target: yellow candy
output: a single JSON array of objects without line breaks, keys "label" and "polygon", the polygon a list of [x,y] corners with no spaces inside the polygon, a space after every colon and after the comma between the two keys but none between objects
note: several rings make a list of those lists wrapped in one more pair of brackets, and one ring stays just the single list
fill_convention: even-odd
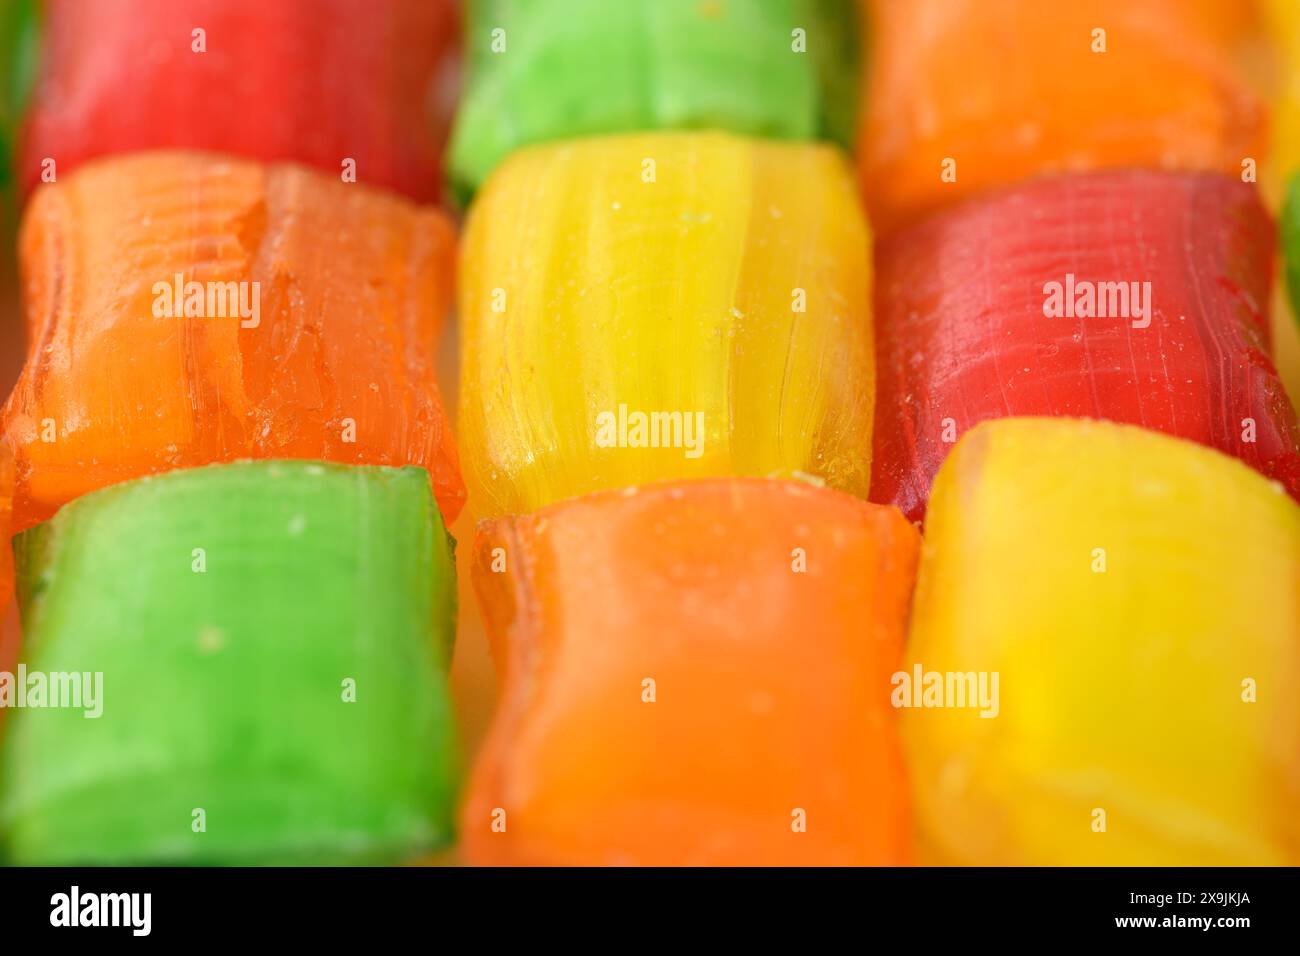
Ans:
[{"label": "yellow candy", "polygon": [[[1300,169],[1300,5],[1294,0],[1267,0],[1264,7],[1268,28],[1277,58],[1276,93],[1272,116],[1272,156],[1264,163],[1261,185],[1273,208],[1277,209],[1282,200],[1285,181]],[[1273,351],[1278,370],[1294,404],[1300,409],[1300,324],[1293,314],[1285,289],[1279,280],[1276,287],[1272,317]]]},{"label": "yellow candy", "polygon": [[1300,509],[1281,489],[1237,461],[1197,445],[1129,426],[1075,420],[1009,419],[979,425],[960,441],[939,474],[931,495],[905,674],[974,673],[999,690],[992,707],[913,706],[904,711],[903,730],[914,795],[922,862],[1005,865],[1296,865],[1300,859]]},{"label": "yellow candy", "polygon": [[837,489],[865,497],[869,486],[874,377],[871,337],[869,237],[846,158],[834,147],[760,141],[722,134],[660,133],[586,139],[520,151],[498,168],[480,193],[466,227],[460,271],[462,374],[459,425],[464,468],[474,508],[481,516],[530,511],[567,496],[660,480],[718,476],[812,476]]},{"label": "yellow candy", "polygon": [[1274,73],[1265,89],[1272,94],[1270,131],[1272,154],[1259,164],[1260,182],[1272,206],[1281,201],[1283,187],[1290,174],[1300,167],[1300,6],[1292,0],[1265,0],[1263,7],[1264,17],[1272,59],[1264,61],[1273,65]]}]

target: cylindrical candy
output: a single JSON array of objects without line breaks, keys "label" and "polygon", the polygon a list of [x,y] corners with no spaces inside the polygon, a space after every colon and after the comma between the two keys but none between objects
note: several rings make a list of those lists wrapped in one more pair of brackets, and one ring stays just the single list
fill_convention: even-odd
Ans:
[{"label": "cylindrical candy", "polygon": [[771,864],[878,865],[905,863],[909,823],[889,680],[898,663],[920,538],[897,511],[799,482],[711,479],[605,492],[480,526],[473,577],[503,679],[500,706],[476,765],[461,821],[466,860],[476,864],[696,865]]},{"label": "cylindrical candy", "polygon": [[1290,0],[1267,0],[1263,4],[1271,38],[1278,56],[1278,70],[1271,119],[1272,142],[1270,156],[1265,168],[1269,174],[1261,177],[1262,184],[1281,208],[1281,223],[1286,270],[1286,282],[1277,301],[1273,323],[1276,358],[1283,381],[1294,401],[1300,401],[1300,303],[1300,189],[1297,184],[1300,173],[1300,6]]},{"label": "cylindrical candy", "polygon": [[1300,167],[1300,7],[1291,0],[1260,0],[1276,69],[1270,120],[1271,150],[1264,169],[1267,174],[1260,177],[1263,184],[1276,199],[1285,183]]},{"label": "cylindrical candy", "polygon": [[293,160],[429,202],[439,194],[441,176],[439,159],[449,117],[436,115],[449,76],[458,23],[454,0],[45,0],[46,24],[39,77],[29,118],[20,179],[25,188],[65,175],[90,158],[162,148],[209,150],[269,161]]},{"label": "cylindrical candy", "polygon": [[878,394],[872,500],[896,504],[914,519],[922,515],[933,476],[959,436],[985,419],[1024,415],[1094,417],[1145,426],[1232,453],[1300,497],[1300,429],[1269,355],[1267,315],[1274,229],[1252,186],[1215,175],[1129,170],[1041,179],[955,207],[882,242],[878,257]]},{"label": "cylindrical candy", "polygon": [[16,531],[49,517],[60,505],[98,487],[163,470],[248,457],[324,459],[357,464],[415,464],[428,468],[445,521],[454,521],[464,497],[453,440],[442,408],[435,374],[438,331],[450,299],[455,239],[449,220],[434,209],[292,164],[269,165],[196,153],[146,153],[96,162],[37,192],[25,213],[21,244],[29,350],[27,364],[4,410],[4,427],[17,453]]},{"label": "cylindrical candy", "polygon": [[[0,850],[13,863],[307,864],[398,861],[450,842],[458,770],[446,674],[454,632],[455,576],[453,555],[424,471],[297,462],[244,462],[180,471],[129,482],[85,496],[16,540],[24,631],[22,659],[25,701],[10,711],[0,761]],[[59,685],[79,698],[80,706],[54,706]],[[33,695],[38,681],[46,687],[39,707]]]},{"label": "cylindrical candy", "polygon": [[0,209],[4,210],[0,218],[0,226],[7,228],[9,222],[8,193],[12,178],[11,153],[33,66],[35,48],[37,16],[34,0],[8,0],[0,5]]},{"label": "cylindrical candy", "polygon": [[[7,440],[0,436],[0,671],[12,671],[17,659],[19,637],[18,616],[14,603],[15,581],[12,547],[12,499],[14,483],[14,460],[12,450]],[[0,707],[0,740],[2,738],[7,709]]]},{"label": "cylindrical candy", "polygon": [[1235,36],[1242,28],[1239,4],[1210,0],[879,0],[871,5],[869,103],[859,142],[860,167],[874,227],[883,235],[946,203],[1039,174],[1134,166],[1226,173],[1241,177],[1245,161],[1260,162],[1266,145],[1264,105],[1237,62]]},{"label": "cylindrical candy", "polygon": [[507,154],[525,145],[580,136],[651,129],[709,128],[770,137],[850,143],[855,112],[856,30],[851,0],[470,0],[466,41],[469,68],[466,91],[458,115],[449,159],[454,190],[465,200]]},{"label": "cylindrical candy", "polygon": [[773,143],[719,134],[651,134],[584,140],[526,150],[509,159],[486,186],[471,212],[463,244],[459,288],[462,357],[459,429],[475,511],[484,515],[525,512],[572,495],[652,481],[711,476],[811,475],[834,488],[865,496],[869,481],[874,372],[871,343],[869,238],[844,157],[832,147]]},{"label": "cylindrical candy", "polygon": [[1279,223],[1283,270],[1290,315],[1293,320],[1300,321],[1300,259],[1300,169],[1288,181]]},{"label": "cylindrical candy", "polygon": [[[983,424],[963,438],[940,472],[930,504],[904,673],[914,675],[902,721],[924,862],[995,865],[1296,865],[1300,859],[1300,605],[1300,507],[1277,486],[1230,457],[1195,444],[1131,426],[1063,419],[1009,419]],[[948,706],[952,681],[971,681],[998,690],[991,708]]]}]

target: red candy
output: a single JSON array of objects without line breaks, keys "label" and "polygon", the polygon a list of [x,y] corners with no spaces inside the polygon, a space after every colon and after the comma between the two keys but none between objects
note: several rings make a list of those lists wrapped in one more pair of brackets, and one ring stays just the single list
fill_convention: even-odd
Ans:
[{"label": "red candy", "polygon": [[877,254],[877,396],[871,500],[898,505],[912,520],[922,518],[932,479],[958,436],[983,420],[1012,416],[1076,416],[1137,424],[1213,447],[1243,460],[1300,498],[1300,439],[1295,416],[1270,357],[1267,315],[1274,227],[1251,186],[1217,175],[1121,171],[1040,179],[944,212],[884,242]]},{"label": "red candy", "polygon": [[53,159],[58,177],[85,161],[103,155],[169,147],[211,150],[265,160],[296,160],[342,175],[345,160],[355,160],[357,181],[394,189],[422,202],[437,198],[441,176],[439,158],[448,117],[435,118],[430,105],[450,63],[447,57],[458,30],[455,4],[442,0],[47,0],[41,74],[34,94],[21,161],[20,180],[27,191],[42,180],[45,159]]}]

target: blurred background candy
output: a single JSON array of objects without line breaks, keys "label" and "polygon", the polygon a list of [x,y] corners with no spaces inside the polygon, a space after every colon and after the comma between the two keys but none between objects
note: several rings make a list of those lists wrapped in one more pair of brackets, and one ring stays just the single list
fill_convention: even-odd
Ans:
[{"label": "blurred background candy", "polygon": [[1257,88],[1236,57],[1241,33],[1254,22],[1245,5],[1208,0],[1076,0],[1047,4],[1040,0],[875,0],[867,5],[871,43],[869,97],[858,141],[860,170],[873,225],[883,235],[943,205],[995,187],[1046,173],[1136,166],[1242,175],[1244,160],[1261,158],[1267,145],[1265,109]]},{"label": "blurred background candy", "polygon": [[532,143],[597,134],[656,129],[717,129],[761,136],[807,140],[829,139],[846,146],[852,138],[857,77],[857,33],[851,0],[468,0],[466,38],[467,82],[451,145],[449,163],[453,191],[465,201],[507,154]]},{"label": "blurred background candy", "polygon": [[[1285,185],[1300,169],[1300,5],[1290,0],[1265,0],[1262,4],[1269,43],[1250,58],[1269,67],[1271,150],[1260,183],[1273,208],[1280,208],[1285,198]],[[1275,356],[1280,373],[1294,402],[1300,394],[1300,322],[1293,304],[1287,297],[1288,288],[1279,284],[1273,319]],[[1283,254],[1293,255],[1295,250],[1287,248]]]},{"label": "blurred background candy", "polygon": [[34,0],[6,0],[0,7],[0,194],[8,196],[12,181],[12,150],[31,80],[34,67],[37,37],[37,6]]},{"label": "blurred background candy", "polygon": [[457,6],[452,0],[46,0],[46,22],[39,74],[27,127],[19,179],[26,190],[49,178],[47,161],[61,177],[95,156],[163,148],[211,150],[263,160],[295,160],[341,177],[351,169],[355,181],[390,188],[422,202],[437,198],[441,180],[440,161],[454,88],[455,60],[448,55],[458,39]]},{"label": "blurred background candy", "polygon": [[1283,274],[1285,281],[1285,301],[1279,303],[1279,308],[1288,312],[1292,319],[1300,315],[1300,170],[1289,181],[1279,223]]},{"label": "blurred background candy", "polygon": [[18,320],[16,263],[11,251],[18,215],[18,201],[13,172],[13,150],[34,67],[37,42],[37,5],[35,0],[6,0],[0,3],[0,390],[7,392],[20,368],[23,354],[21,324]]},{"label": "blurred background candy", "polygon": [[424,471],[290,462],[248,462],[175,472],[121,484],[81,498],[16,540],[25,636],[21,659],[29,671],[101,676],[91,708],[20,707],[8,717],[0,760],[0,852],[13,863],[204,863],[208,864],[396,862],[450,841],[458,770],[445,673],[454,637],[455,580],[453,555]]}]

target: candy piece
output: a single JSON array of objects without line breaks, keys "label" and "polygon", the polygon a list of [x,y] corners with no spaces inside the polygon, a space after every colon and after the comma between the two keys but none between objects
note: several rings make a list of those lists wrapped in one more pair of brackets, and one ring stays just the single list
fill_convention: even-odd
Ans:
[{"label": "candy piece", "polygon": [[17,545],[27,677],[76,672],[95,693],[78,708],[38,710],[31,699],[10,713],[0,771],[0,839],[10,861],[24,864],[151,862],[201,864],[388,862],[450,842],[456,777],[452,718],[445,673],[454,632],[455,561],[423,471],[292,462],[240,462],[137,480],[78,499],[47,524],[20,536]]},{"label": "candy piece", "polygon": [[1280,481],[1292,495],[1300,494],[1300,435],[1293,410],[1268,355],[1267,309],[1274,230],[1252,187],[1217,175],[1121,171],[1039,180],[947,211],[882,243],[879,255],[879,381],[872,500],[896,504],[912,518],[921,518],[932,478],[959,435],[984,419],[1029,415],[1093,417],[1138,424],[1221,449]]},{"label": "candy piece", "polygon": [[1293,315],[1300,315],[1300,171],[1293,176],[1288,185],[1286,196],[1280,219],[1280,232],[1283,254],[1285,279]]},{"label": "candy piece", "polygon": [[438,100],[459,26],[453,0],[130,0],[129,6],[103,0],[46,0],[47,27],[24,153],[22,180],[27,189],[43,180],[45,159],[53,159],[60,178],[91,157],[161,148],[203,149],[267,160],[295,160],[321,168],[337,178],[354,171],[356,180],[393,189],[425,202],[437,197],[441,177],[439,160],[450,116],[434,117],[429,104]]},{"label": "candy piece", "polygon": [[1274,199],[1279,198],[1286,180],[1300,165],[1300,7],[1291,0],[1264,0],[1263,7],[1268,34],[1276,59],[1277,74],[1271,91],[1274,95],[1271,116],[1272,147],[1268,159],[1262,166],[1261,182]]},{"label": "candy piece", "polygon": [[608,492],[562,503],[532,515],[483,524],[476,545],[474,579],[496,659],[504,662],[502,701],[474,771],[462,819],[463,854],[476,864],[792,864],[865,865],[904,863],[909,823],[888,679],[900,662],[903,632],[919,543],[917,532],[895,511],[794,481],[711,479]]},{"label": "candy piece", "polygon": [[930,508],[904,671],[947,691],[947,674],[997,678],[996,717],[969,707],[908,706],[902,718],[924,862],[997,865],[1297,865],[1300,857],[1300,698],[1293,692],[1300,679],[1300,508],[1274,484],[1220,453],[1136,427],[1061,419],[1009,419],[980,426],[963,438],[938,476]]},{"label": "candy piece", "polygon": [[855,109],[856,33],[854,10],[850,0],[550,0],[470,0],[466,43],[469,59],[468,87],[456,123],[450,160],[453,189],[465,200],[507,154],[527,144],[594,134],[665,128],[711,128],[779,138],[851,140]]},{"label": "candy piece", "polygon": [[459,428],[475,510],[484,515],[523,512],[580,493],[667,479],[733,475],[815,475],[833,487],[865,497],[869,481],[874,368],[871,348],[869,239],[844,158],[835,148],[754,141],[722,134],[651,134],[595,139],[525,150],[506,162],[478,197],[467,226],[459,277],[462,354]]},{"label": "candy piece", "polygon": [[59,505],[98,487],[162,470],[241,458],[323,458],[347,463],[423,465],[429,469],[444,520],[453,521],[464,499],[453,440],[442,409],[435,374],[436,333],[450,296],[454,235],[448,220],[434,209],[292,165],[264,165],[200,154],[155,152],[93,163],[37,193],[28,207],[21,238],[29,348],[28,362],[5,409],[5,426],[19,458],[14,522],[19,530],[49,516]]},{"label": "candy piece", "polygon": [[[1258,166],[1258,178],[1271,208],[1281,208],[1287,205],[1290,181],[1300,167],[1300,6],[1293,0],[1266,0],[1261,4],[1269,28],[1267,34],[1278,56],[1273,60],[1257,54],[1251,61],[1277,69],[1267,86],[1271,98],[1269,122],[1271,137],[1269,154]],[[1287,276],[1287,284],[1279,284],[1273,308],[1273,358],[1293,403],[1300,394],[1300,314],[1287,294],[1291,278]],[[1288,220],[1293,224],[1300,212],[1291,198],[1289,207],[1282,212],[1283,246],[1288,256],[1296,256],[1295,239],[1287,238]],[[1299,291],[1291,284],[1292,298]],[[1293,237],[1296,226],[1290,225]]]},{"label": "candy piece", "polygon": [[1215,10],[1221,0],[1074,0],[1065,4],[1036,0],[883,0],[871,5],[873,53],[868,84],[870,99],[859,142],[862,176],[874,227],[884,234],[947,202],[1042,173],[1133,166],[1242,173],[1243,160],[1264,155],[1264,106],[1235,61],[1236,35],[1240,17]]},{"label": "candy piece", "polygon": [[[17,314],[16,269],[12,254],[18,214],[18,199],[14,186],[12,151],[34,59],[37,22],[35,0],[0,0],[0,389],[7,389],[17,374],[23,350],[22,336]],[[0,668],[3,668],[5,647],[4,624],[0,620]]]},{"label": "candy piece", "polygon": [[[37,28],[36,6],[33,0],[8,0],[0,4],[0,195],[7,207],[7,194],[11,180],[11,151],[33,69]],[[3,224],[7,229],[9,211],[6,207],[3,211]]]}]

